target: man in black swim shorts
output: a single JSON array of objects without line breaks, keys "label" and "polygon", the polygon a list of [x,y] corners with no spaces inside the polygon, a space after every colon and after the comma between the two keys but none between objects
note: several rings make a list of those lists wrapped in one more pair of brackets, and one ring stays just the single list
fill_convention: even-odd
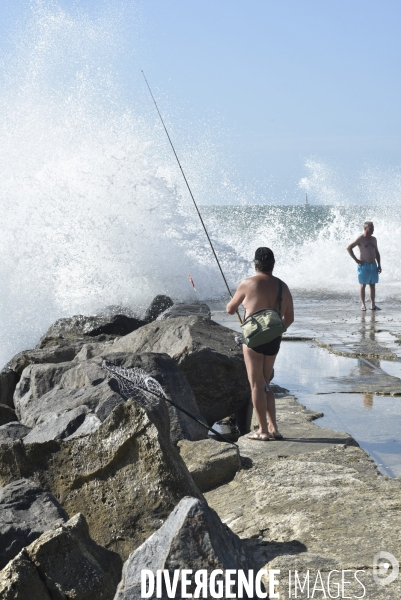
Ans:
[{"label": "man in black swim shorts", "polygon": [[[251,385],[252,401],[259,423],[259,429],[248,436],[252,440],[266,441],[271,437],[282,440],[282,436],[278,430],[276,420],[275,400],[273,392],[269,389],[269,383],[276,357],[280,347],[281,335],[270,342],[251,349],[243,343],[243,349],[248,378]],[[275,264],[274,254],[269,248],[263,247],[256,250],[254,260],[256,275],[246,279],[241,282],[233,298],[227,305],[226,309],[229,314],[234,314],[241,303],[244,307],[247,315],[263,309],[270,308],[278,310],[279,279],[273,276],[272,272]],[[282,281],[282,294],[281,315],[287,330],[294,320],[294,313],[292,296],[287,285]]]}]

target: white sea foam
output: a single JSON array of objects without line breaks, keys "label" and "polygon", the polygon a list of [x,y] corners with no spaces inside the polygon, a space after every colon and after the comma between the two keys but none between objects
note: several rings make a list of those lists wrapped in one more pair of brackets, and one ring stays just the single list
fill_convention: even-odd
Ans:
[{"label": "white sea foam", "polygon": [[[73,17],[53,3],[39,2],[18,39],[16,53],[7,58],[0,102],[1,165],[0,198],[2,217],[2,235],[0,239],[2,292],[1,297],[1,358],[3,362],[15,351],[35,343],[51,322],[59,317],[79,313],[91,313],[109,304],[130,305],[140,312],[158,292],[178,298],[192,294],[187,275],[190,271],[196,283],[200,279],[212,294],[216,286],[210,255],[203,247],[204,240],[195,212],[184,213],[187,200],[183,201],[181,176],[170,155],[166,161],[167,146],[160,147],[160,137],[155,134],[156,113],[146,122],[147,111],[133,110],[122,101],[109,63],[118,43],[118,26],[107,17],[94,21],[83,15]],[[204,140],[197,139],[185,149],[193,161],[204,150],[203,169],[208,165]]]}]

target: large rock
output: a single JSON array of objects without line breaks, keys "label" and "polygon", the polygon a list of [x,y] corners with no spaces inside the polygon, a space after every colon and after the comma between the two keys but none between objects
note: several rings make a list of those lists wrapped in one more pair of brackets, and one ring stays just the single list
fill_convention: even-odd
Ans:
[{"label": "large rock", "polygon": [[0,573],[0,596],[2,600],[53,600],[45,584],[42,580],[36,567],[30,559],[25,550],[22,550]]},{"label": "large rock", "polygon": [[132,333],[117,340],[113,347],[114,352],[165,352],[173,358],[184,372],[196,398],[200,413],[205,417],[210,425],[219,420],[236,412],[249,404],[250,391],[242,351],[235,343],[235,332],[211,320],[196,316],[189,316],[153,322]]},{"label": "large rock", "polygon": [[[93,361],[86,361],[82,363],[69,362],[57,364],[31,365],[24,370],[14,395],[14,402],[19,420],[26,426],[33,427],[56,415],[66,420],[63,414],[76,408],[85,406],[89,412],[94,412],[108,403],[110,410],[122,400],[121,396],[109,386],[107,374],[101,369],[101,359],[97,358]],[[72,429],[66,435],[73,433]],[[107,417],[107,411],[103,417]]]},{"label": "large rock", "polygon": [[68,516],[53,496],[39,487],[34,483],[25,479],[20,479],[0,489],[0,570],[4,567],[8,562],[18,554],[23,547],[27,546],[36,539],[44,532],[53,526],[68,520]]},{"label": "large rock", "polygon": [[[123,575],[114,600],[133,600],[141,597],[141,569],[149,569],[154,573],[158,570],[168,570],[172,579],[174,569],[189,569],[193,571],[204,569],[210,574],[214,569],[225,569],[247,570],[251,568],[249,558],[240,539],[223,524],[216,513],[208,507],[206,503],[194,498],[183,498],[160,529],[151,536],[146,542],[130,555],[123,568]],[[174,597],[181,598],[179,585],[178,592]],[[167,597],[165,589],[163,597]]]},{"label": "large rock", "polygon": [[25,368],[32,364],[62,363],[73,360],[76,355],[87,341],[86,337],[81,339],[65,340],[58,340],[58,344],[45,347],[21,351],[11,359],[7,365],[7,368],[12,370],[17,376],[17,381]]},{"label": "large rock", "polygon": [[73,362],[82,362],[91,358],[102,355],[105,352],[112,350],[113,345],[115,338],[113,338],[113,341],[107,341],[103,342],[98,340],[101,336],[99,338],[95,338],[89,342],[85,343],[75,357]]},{"label": "large rock", "polygon": [[4,600],[39,600],[73,598],[77,600],[111,600],[120,577],[121,569],[121,560],[118,555],[99,546],[90,538],[87,523],[82,515],[78,514],[63,525],[47,531],[17,556],[0,574],[0,597]]},{"label": "large rock", "polygon": [[[60,415],[56,414],[51,415],[45,420],[36,425],[24,438],[24,443],[41,443],[53,440],[64,439],[74,434],[83,424],[89,411],[87,407],[83,405],[66,412]],[[99,427],[101,422],[97,419]]]},{"label": "large rock", "polygon": [[157,318],[158,320],[162,320],[174,318],[179,317],[187,317],[193,315],[200,316],[209,319],[211,318],[211,314],[210,307],[205,303],[198,301],[191,303],[176,303],[172,306],[160,314]]},{"label": "large rock", "polygon": [[[50,363],[55,364],[71,361],[77,356],[88,341],[87,337],[76,337],[71,339],[53,338],[47,338],[43,343],[43,348],[40,344],[37,348],[23,351],[14,356],[0,372],[0,402],[14,408],[14,403],[13,396],[18,382],[24,369],[33,364],[46,364]],[[114,342],[115,336],[110,336],[102,334],[91,340],[92,344],[101,349],[98,354]]]},{"label": "large rock", "polygon": [[32,429],[16,421],[8,423],[0,427],[0,444],[7,444],[12,443],[25,437]]},{"label": "large rock", "polygon": [[66,511],[71,515],[81,511],[87,519],[92,537],[103,546],[117,551],[123,559],[159,527],[182,497],[186,495],[201,497],[178,451],[170,442],[168,413],[164,402],[152,396],[146,399],[146,408],[131,400],[117,405],[108,417],[95,432],[87,436],[62,441],[56,440],[38,444],[24,444],[18,443],[0,446],[0,484],[5,485],[23,476],[33,480],[44,489],[54,494]]},{"label": "large rock", "polygon": [[9,406],[2,404],[0,404],[0,426],[4,425],[10,422],[17,421],[17,417],[15,411]]},{"label": "large rock", "polygon": [[[96,357],[82,362],[75,361],[56,365],[32,365],[25,369],[16,390],[14,400],[19,418],[23,424],[34,428],[30,434],[28,441],[43,441],[51,439],[62,439],[74,434],[94,412],[100,421],[104,421],[114,407],[125,399],[120,394],[115,380],[109,381],[109,375],[102,367],[102,358]],[[204,420],[199,412],[193,392],[183,373],[169,356],[149,353],[138,355],[124,353],[104,355],[123,368],[139,367],[158,380],[171,400],[188,411],[197,419]],[[182,412],[168,403],[171,429],[171,438],[174,443],[181,439],[197,440],[207,438],[207,430]],[[86,419],[82,411],[87,413]]]},{"label": "large rock", "polygon": [[174,304],[173,300],[169,296],[163,295],[157,295],[152,301],[145,313],[144,318],[145,321],[148,322],[154,321],[158,316],[166,310],[173,306]]},{"label": "large rock", "polygon": [[14,370],[7,366],[0,371],[0,403],[8,406],[14,408],[13,396],[16,385],[18,381],[18,377]]},{"label": "large rock", "polygon": [[203,492],[208,491],[233,479],[235,475],[241,466],[241,462],[238,450],[231,444],[220,442],[211,439],[201,440],[202,441],[190,442],[184,439],[178,443],[180,453],[197,487]]},{"label": "large rock", "polygon": [[106,334],[116,336],[124,336],[144,325],[144,321],[136,318],[127,316],[123,314],[118,315],[102,316],[92,316],[76,315],[71,317],[58,319],[48,330],[41,339],[41,344],[44,344],[48,339],[69,338],[84,336],[92,337]]}]

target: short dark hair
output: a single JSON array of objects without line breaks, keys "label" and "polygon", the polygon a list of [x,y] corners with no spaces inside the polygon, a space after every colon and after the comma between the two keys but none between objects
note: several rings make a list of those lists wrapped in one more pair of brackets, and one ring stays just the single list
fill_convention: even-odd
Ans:
[{"label": "short dark hair", "polygon": [[266,261],[263,261],[255,260],[254,263],[256,271],[266,273],[270,272],[273,270],[275,263],[275,258]]}]

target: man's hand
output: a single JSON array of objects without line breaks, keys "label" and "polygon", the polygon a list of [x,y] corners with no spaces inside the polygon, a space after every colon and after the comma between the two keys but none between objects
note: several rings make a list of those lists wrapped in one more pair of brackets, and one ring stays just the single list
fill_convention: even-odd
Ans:
[{"label": "man's hand", "polygon": [[382,273],[382,269],[380,265],[378,265],[378,272],[379,274]]}]

